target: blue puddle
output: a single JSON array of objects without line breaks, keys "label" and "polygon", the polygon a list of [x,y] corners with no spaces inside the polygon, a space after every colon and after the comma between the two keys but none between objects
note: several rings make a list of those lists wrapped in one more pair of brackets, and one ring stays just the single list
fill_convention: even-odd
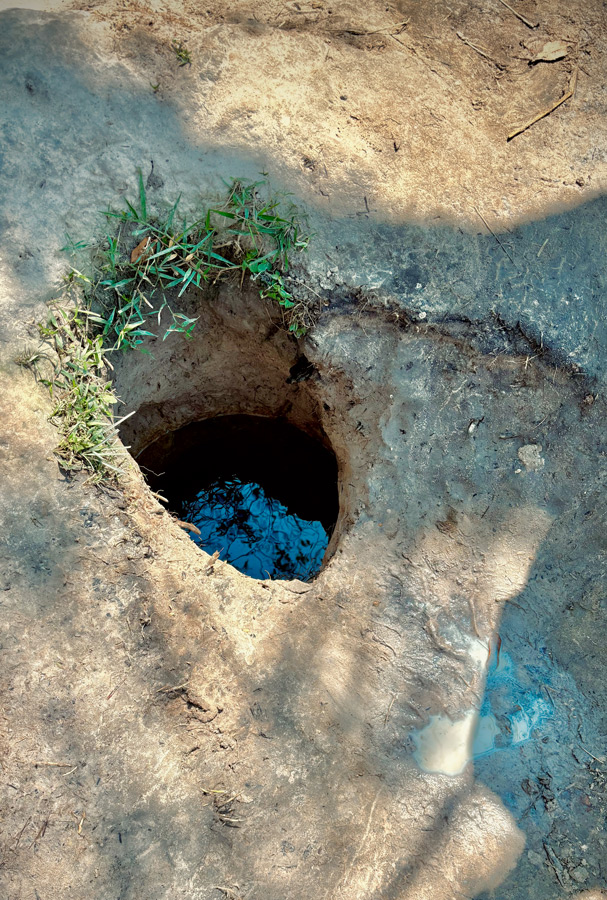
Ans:
[{"label": "blue puddle", "polygon": [[532,663],[515,665],[512,655],[504,651],[497,653],[497,648],[492,644],[484,696],[480,710],[470,709],[456,719],[447,715],[432,715],[426,724],[411,735],[415,747],[414,758],[424,771],[452,775],[460,774],[469,762],[474,760],[478,771],[483,771],[488,777],[488,783],[496,784],[516,759],[520,762],[525,751],[532,754],[554,738],[556,727],[561,724],[555,710],[548,686],[553,676],[559,677],[547,659],[542,659],[542,648],[536,649]]},{"label": "blue puddle", "polygon": [[532,739],[541,739],[544,727],[554,715],[554,708],[548,691],[551,680],[550,667],[527,666],[522,664],[516,666],[508,652],[501,651],[498,660],[494,646],[492,652],[493,661],[488,673],[484,695],[473,743],[473,758],[478,759],[498,751],[518,746]]},{"label": "blue puddle", "polygon": [[179,518],[196,526],[202,534],[190,533],[191,538],[208,553],[220,552],[219,558],[228,562],[246,575],[260,579],[293,579],[308,580],[320,571],[329,536],[319,521],[307,521],[290,512],[284,504],[268,495],[259,484],[233,477],[216,479],[190,499],[183,499],[175,511]]}]

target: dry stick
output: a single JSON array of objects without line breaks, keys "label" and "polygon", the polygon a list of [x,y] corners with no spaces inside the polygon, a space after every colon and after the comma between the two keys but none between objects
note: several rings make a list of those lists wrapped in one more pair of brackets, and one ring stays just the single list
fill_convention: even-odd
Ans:
[{"label": "dry stick", "polygon": [[391,32],[397,29],[403,30],[409,23],[409,18],[399,23],[392,25],[385,26],[379,29],[368,31],[359,31],[348,29],[329,32],[335,34],[350,34],[356,36],[365,36],[383,33],[391,36]]},{"label": "dry stick", "polygon": [[560,885],[564,887],[564,882],[561,875],[562,869],[562,865],[559,859],[551,848],[543,841],[543,845],[546,855],[551,866]]},{"label": "dry stick", "polygon": [[407,45],[397,36],[392,34],[387,35],[392,39],[399,44],[400,48],[404,48],[405,49],[400,52],[406,52],[408,49]]},{"label": "dry stick", "polygon": [[531,29],[534,29],[538,27],[539,23],[533,23],[528,20],[511,7],[505,0],[498,0],[508,9],[521,21],[528,27]]},{"label": "dry stick", "polygon": [[491,228],[484,217],[480,212],[476,206],[474,206],[475,211],[488,230],[494,238],[505,254],[510,260],[514,264],[512,265],[517,265],[512,257],[508,252],[505,247],[499,239],[496,234]]},{"label": "dry stick", "polygon": [[17,836],[13,849],[14,852],[17,848],[24,831],[28,825],[31,821],[31,816],[29,816],[26,822],[22,828]]},{"label": "dry stick", "polygon": [[40,838],[44,836],[47,827],[49,823],[49,817],[41,825],[35,838],[30,847],[34,846]]},{"label": "dry stick", "polygon": [[391,710],[397,696],[397,694],[394,694],[392,698],[389,706],[384,718],[384,725],[387,725],[390,715]]},{"label": "dry stick", "polygon": [[534,124],[550,114],[566,101],[574,96],[576,88],[578,71],[576,68],[573,78],[571,88],[557,101],[549,108],[537,115],[527,123],[510,133],[507,138],[507,143],[515,137],[522,133]]},{"label": "dry stick", "polygon": [[409,23],[409,19],[403,21],[392,26],[387,26],[383,28],[371,31],[359,33],[362,35],[386,34],[392,36],[391,32],[397,30],[400,34]]},{"label": "dry stick", "polygon": [[601,764],[602,764],[603,760],[596,757],[580,744],[580,749],[581,749],[586,753],[594,760]]},{"label": "dry stick", "polygon": [[111,689],[110,693],[106,696],[106,701],[109,701],[119,688],[126,680],[126,677],[114,687],[114,688]]},{"label": "dry stick", "polygon": [[473,627],[476,637],[480,638],[481,636],[479,632],[476,615],[476,611],[473,599],[469,596],[467,596],[468,603],[471,615],[471,623]]},{"label": "dry stick", "polygon": [[458,38],[482,57],[486,59],[491,62],[499,68],[503,70],[504,66],[498,62],[487,53],[480,48],[469,40],[460,32],[456,31]]},{"label": "dry stick", "polygon": [[199,528],[191,523],[182,521],[175,518],[174,520],[177,525],[183,529],[192,532],[197,535],[201,536],[201,532]]},{"label": "dry stick", "polygon": [[176,691],[185,688],[189,684],[189,680],[184,683],[177,686],[170,687],[170,686],[160,688],[156,690],[156,693],[166,693]]}]

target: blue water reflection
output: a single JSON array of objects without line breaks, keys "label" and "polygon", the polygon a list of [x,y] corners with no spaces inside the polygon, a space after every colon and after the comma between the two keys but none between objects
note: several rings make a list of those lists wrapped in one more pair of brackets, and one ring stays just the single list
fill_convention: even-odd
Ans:
[{"label": "blue water reflection", "polygon": [[535,736],[541,738],[542,728],[554,715],[553,705],[546,690],[546,685],[550,686],[552,682],[550,667],[546,666],[541,668],[536,665],[516,665],[508,652],[502,651],[498,656],[493,652],[493,662],[487,678],[486,687],[474,741],[473,755],[477,759],[498,750],[503,750],[523,744]]},{"label": "blue water reflection", "polygon": [[200,535],[191,532],[192,539],[209,553],[220,551],[220,557],[248,576],[260,579],[293,579],[308,580],[320,570],[328,541],[328,535],[320,522],[304,520],[289,512],[286,506],[266,494],[259,484],[233,477],[216,479],[190,499],[181,500],[180,508],[175,510],[179,518],[196,526],[201,531]]}]

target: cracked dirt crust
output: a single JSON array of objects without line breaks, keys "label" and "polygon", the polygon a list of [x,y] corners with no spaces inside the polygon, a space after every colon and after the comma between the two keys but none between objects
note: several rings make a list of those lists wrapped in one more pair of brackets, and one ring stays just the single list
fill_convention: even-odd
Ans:
[{"label": "cracked dirt crust", "polygon": [[[1,161],[0,358],[2,382],[0,604],[2,687],[2,898],[257,900],[417,900],[496,895],[506,900],[568,896],[579,890],[595,900],[607,886],[604,758],[607,754],[607,694],[601,636],[606,631],[604,379],[605,8],[599,3],[516,3],[532,30],[500,3],[209,3],[59,3],[53,12],[6,10],[0,14]],[[127,407],[170,410],[176,427],[196,408],[297,417],[305,390],[339,461],[342,516],[335,553],[313,585],[256,582],[223,565],[213,568],[151,496],[135,466],[118,490],[63,477],[56,464],[48,394],[12,361],[33,336],[65,265],[64,235],[100,234],[99,210],[134,195],[137,165],[145,170],[151,203],[166,208],[180,191],[189,208],[220,190],[222,177],[270,175],[308,214],[316,238],[296,273],[327,303],[318,325],[299,347],[273,326],[273,311],[227,282],[217,295],[184,299],[203,318],[194,344],[168,343],[118,365],[119,386]],[[549,679],[554,721],[509,755],[494,754],[455,776],[424,773],[414,760],[413,732],[436,715],[462,720],[483,697],[488,647],[499,631],[504,651]],[[577,71],[576,97],[508,144],[505,135],[563,96]],[[528,59],[544,41],[559,39],[569,46],[565,60],[529,67]],[[316,369],[309,384],[285,386],[290,367],[303,351]],[[180,69],[170,44],[185,43],[193,63]]]}]

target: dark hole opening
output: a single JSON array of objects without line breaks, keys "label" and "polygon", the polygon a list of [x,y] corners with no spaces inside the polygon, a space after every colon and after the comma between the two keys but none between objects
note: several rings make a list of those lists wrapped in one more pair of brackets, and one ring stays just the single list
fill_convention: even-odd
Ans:
[{"label": "dark hole opening", "polygon": [[308,580],[318,573],[339,512],[337,464],[334,454],[320,442],[284,420],[234,414],[191,424],[161,437],[139,454],[138,461],[152,489],[167,499],[169,510],[181,520],[195,526],[201,533],[189,532],[192,539],[210,553],[220,550],[220,557],[252,577]]}]

